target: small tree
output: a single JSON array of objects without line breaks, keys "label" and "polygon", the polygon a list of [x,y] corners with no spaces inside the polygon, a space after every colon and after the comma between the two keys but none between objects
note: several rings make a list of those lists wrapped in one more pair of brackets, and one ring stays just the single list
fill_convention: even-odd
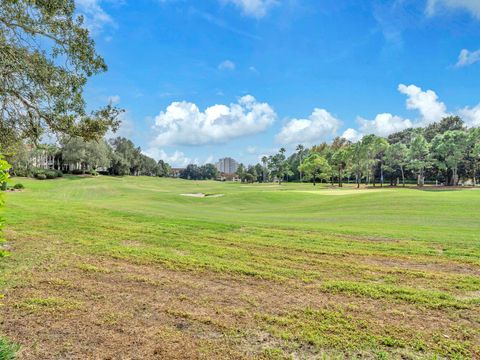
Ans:
[{"label": "small tree", "polygon": [[317,153],[313,153],[308,157],[304,160],[300,166],[301,170],[306,177],[313,180],[313,185],[316,186],[316,179],[318,178],[322,179],[327,180],[331,177],[332,171],[331,167],[328,162],[324,157]]}]

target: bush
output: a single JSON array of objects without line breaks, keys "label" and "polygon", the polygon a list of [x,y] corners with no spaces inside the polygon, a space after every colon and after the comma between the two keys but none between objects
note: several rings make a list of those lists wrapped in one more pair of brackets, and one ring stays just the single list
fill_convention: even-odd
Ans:
[{"label": "bush", "polygon": [[53,179],[57,178],[57,172],[54,170],[46,170],[45,173],[46,178],[49,179]]},{"label": "bush", "polygon": [[13,188],[18,190],[23,189],[24,189],[24,185],[22,183],[18,183],[14,185]]},{"label": "bush", "polygon": [[70,172],[75,175],[79,175],[84,174],[84,171],[80,169],[75,169]]},{"label": "bush", "polygon": [[2,191],[6,191],[7,189],[7,182],[2,182],[0,185],[0,190]]},{"label": "bush", "polygon": [[95,170],[90,170],[89,173],[93,176],[97,176],[100,174]]},{"label": "bush", "polygon": [[63,177],[64,174],[63,173],[61,170],[55,170],[55,171],[57,175],[57,177]]},{"label": "bush", "polygon": [[35,178],[39,180],[43,180],[47,179],[47,177],[45,173],[37,173],[36,175],[35,173]]}]

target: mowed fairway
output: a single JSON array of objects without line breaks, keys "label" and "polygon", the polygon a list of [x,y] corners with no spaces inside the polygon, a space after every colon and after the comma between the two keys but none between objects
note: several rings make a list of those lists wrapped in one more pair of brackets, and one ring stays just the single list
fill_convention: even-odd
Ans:
[{"label": "mowed fairway", "polygon": [[[413,189],[340,190],[306,184],[254,184],[200,182],[153,178],[69,177],[50,181],[21,180],[26,186],[26,191],[7,194],[6,233],[9,256],[0,259],[1,283],[0,332],[22,346],[18,356],[22,359],[282,359],[342,358],[392,359],[480,359],[480,190],[424,191]],[[225,195],[204,198],[186,197],[179,194],[200,193]]]}]

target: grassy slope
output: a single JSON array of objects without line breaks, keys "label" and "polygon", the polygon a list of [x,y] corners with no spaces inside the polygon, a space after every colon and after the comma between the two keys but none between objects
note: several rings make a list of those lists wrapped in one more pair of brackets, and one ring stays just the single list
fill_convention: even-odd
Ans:
[{"label": "grassy slope", "polygon": [[[267,332],[275,341],[272,348],[259,349],[262,356],[274,357],[280,354],[318,354],[323,351],[346,354],[356,351],[379,357],[391,355],[462,357],[480,356],[479,342],[480,240],[480,191],[420,191],[413,189],[335,190],[305,184],[265,185],[244,185],[236,183],[195,182],[167,179],[137,178],[71,178],[44,182],[25,180],[27,191],[9,194],[7,221],[12,244],[17,239],[31,239],[48,247],[64,242],[80,257],[98,256],[119,259],[138,264],[156,264],[176,272],[194,270],[212,278],[224,276],[270,282],[276,287],[297,289],[296,296],[305,296],[305,304],[267,309],[247,309],[249,322],[234,325],[235,330]],[[6,274],[4,288],[24,282],[25,274],[39,262],[53,259],[55,249],[42,251],[43,256],[32,256],[37,247],[27,247],[6,261],[4,268]],[[389,324],[386,319],[391,308],[415,315],[403,327],[400,320]],[[374,323],[359,311],[350,309],[356,306],[377,307],[381,315]],[[178,194],[198,192],[226,194],[217,198],[188,198]],[[431,320],[448,319],[431,329],[422,325],[422,316]],[[315,297],[324,297],[338,306],[316,304]]]}]

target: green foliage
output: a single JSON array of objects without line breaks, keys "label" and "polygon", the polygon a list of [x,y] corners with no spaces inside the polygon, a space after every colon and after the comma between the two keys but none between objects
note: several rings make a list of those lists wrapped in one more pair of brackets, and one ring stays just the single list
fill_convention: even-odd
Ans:
[{"label": "green foliage", "polygon": [[332,170],[328,162],[324,157],[317,153],[313,153],[303,161],[299,168],[304,175],[305,179],[312,179],[314,187],[317,179],[328,180],[332,174]]},{"label": "green foliage", "polygon": [[25,187],[22,183],[18,183],[14,185],[13,188],[19,190],[24,189]]},{"label": "green foliage", "polygon": [[29,138],[35,141],[41,137],[45,128],[57,133],[64,133],[89,139],[100,139],[109,128],[117,129],[119,124],[117,117],[121,111],[109,105],[87,115],[85,109],[85,103],[82,94],[88,78],[107,69],[103,60],[95,51],[94,43],[83,23],[83,17],[75,16],[75,5],[73,0],[59,1],[50,1],[11,0],[0,2],[0,42],[1,46],[0,71],[2,75],[0,97],[4,110],[0,116],[0,145],[4,146],[14,143],[20,139]]}]

